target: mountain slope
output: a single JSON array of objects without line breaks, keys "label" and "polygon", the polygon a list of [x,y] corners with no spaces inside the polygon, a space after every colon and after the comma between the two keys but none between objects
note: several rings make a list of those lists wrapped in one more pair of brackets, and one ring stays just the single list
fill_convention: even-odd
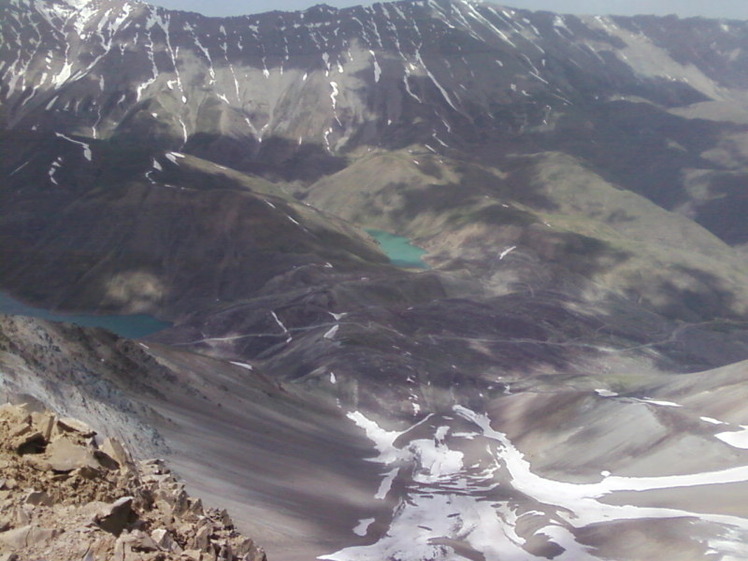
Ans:
[{"label": "mountain slope", "polygon": [[[738,501],[746,486],[744,377],[748,348],[748,275],[743,180],[747,166],[745,23],[697,19],[580,17],[523,11],[470,1],[427,0],[221,19],[165,10],[126,0],[12,0],[0,19],[0,143],[0,287],[45,306],[97,313],[149,312],[175,324],[136,345],[105,333],[15,319],[3,320],[0,382],[8,395],[28,394],[85,419],[94,412],[142,453],[162,450],[200,494],[230,507],[236,520],[276,559],[404,560],[465,559],[643,559],[666,553],[685,559],[748,557],[746,511]],[[430,271],[395,268],[361,227],[401,234],[424,248]]]},{"label": "mountain slope", "polygon": [[94,140],[83,149],[74,138],[30,133],[20,144],[17,135],[5,133],[3,140],[4,170],[12,170],[0,196],[4,210],[0,226],[4,242],[0,269],[5,287],[50,306],[106,312],[145,312],[174,317],[183,311],[249,295],[274,277],[294,268],[312,267],[322,274],[330,267],[374,266],[387,260],[370,240],[339,220],[285,198],[280,190],[270,184],[176,152],[160,152]]}]

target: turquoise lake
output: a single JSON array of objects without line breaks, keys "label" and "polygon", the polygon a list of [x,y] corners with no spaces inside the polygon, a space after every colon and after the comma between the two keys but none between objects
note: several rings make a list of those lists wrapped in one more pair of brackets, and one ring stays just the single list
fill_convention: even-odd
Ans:
[{"label": "turquoise lake", "polygon": [[65,322],[87,327],[97,327],[104,328],[126,338],[138,338],[147,336],[170,327],[170,323],[161,321],[149,315],[121,315],[117,316],[111,315],[70,315],[57,313],[27,305],[16,300],[4,293],[0,292],[0,313],[11,315],[29,316],[51,321]]},{"label": "turquoise lake", "polygon": [[393,265],[406,268],[419,268],[424,269],[429,267],[423,262],[422,257],[428,252],[411,244],[409,239],[404,237],[395,235],[384,231],[376,230],[366,230],[366,232],[378,241],[383,251],[390,259]]}]

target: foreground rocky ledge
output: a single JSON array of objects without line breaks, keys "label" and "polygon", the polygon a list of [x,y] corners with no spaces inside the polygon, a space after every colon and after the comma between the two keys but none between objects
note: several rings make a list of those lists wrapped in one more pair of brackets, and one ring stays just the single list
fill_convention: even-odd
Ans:
[{"label": "foreground rocky ledge", "polygon": [[50,561],[79,559],[86,561],[108,560],[265,561],[265,553],[252,542],[235,531],[227,512],[203,507],[201,501],[188,496],[183,485],[170,472],[161,460],[134,461],[118,441],[108,438],[102,442],[90,428],[77,420],[61,418],[47,411],[36,411],[25,405],[0,405],[0,561],[40,558]]}]

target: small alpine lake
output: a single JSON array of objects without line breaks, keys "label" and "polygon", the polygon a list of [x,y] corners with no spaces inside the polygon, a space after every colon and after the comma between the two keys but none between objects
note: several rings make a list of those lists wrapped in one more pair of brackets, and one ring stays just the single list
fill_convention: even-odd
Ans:
[{"label": "small alpine lake", "polygon": [[135,339],[147,336],[170,327],[172,323],[161,321],[146,314],[130,315],[72,315],[56,313],[48,310],[27,305],[14,299],[5,293],[0,292],[0,313],[10,315],[28,316],[45,320],[70,323],[85,327],[100,327],[113,332],[122,337]]},{"label": "small alpine lake", "polygon": [[384,231],[373,229],[367,229],[366,232],[379,242],[383,252],[389,257],[392,264],[399,267],[425,269],[429,268],[427,264],[423,262],[422,258],[427,252],[420,248],[413,245],[408,238],[389,233]]}]

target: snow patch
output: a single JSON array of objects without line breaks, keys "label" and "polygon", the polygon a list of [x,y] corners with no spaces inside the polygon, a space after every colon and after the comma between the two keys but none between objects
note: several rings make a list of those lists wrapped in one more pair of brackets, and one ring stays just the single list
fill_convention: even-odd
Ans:
[{"label": "snow patch", "polygon": [[75,144],[79,145],[83,147],[83,152],[84,156],[88,161],[92,161],[92,152],[89,145],[83,142],[75,140],[61,133],[55,133],[57,137],[61,138]]},{"label": "snow patch", "polygon": [[499,259],[500,261],[504,259],[507,255],[514,251],[517,247],[518,246],[512,246],[508,248],[507,248],[500,253],[499,255]]},{"label": "snow patch", "polygon": [[738,431],[732,431],[715,434],[715,437],[729,445],[735,448],[742,449],[748,449],[748,425],[742,425]]},{"label": "snow patch", "polygon": [[337,106],[337,96],[339,95],[339,91],[337,82],[331,80],[330,85],[332,89],[332,93],[330,95],[330,99],[331,97],[333,111],[335,111]]},{"label": "snow patch", "polygon": [[323,337],[325,339],[330,340],[334,339],[334,338],[337,333],[339,329],[339,325],[335,325],[326,332]]},{"label": "snow patch", "polygon": [[375,83],[378,83],[381,77],[382,71],[381,73],[381,68],[378,62],[375,54],[373,50],[368,51],[371,55],[373,62]]},{"label": "snow patch", "polygon": [[368,529],[375,520],[374,518],[367,518],[365,519],[361,519],[353,530],[354,534],[355,534],[361,537],[365,537],[368,533]]},{"label": "snow patch", "polygon": [[253,371],[254,369],[252,365],[246,363],[233,361],[230,361],[231,364],[235,365],[250,371]]}]

